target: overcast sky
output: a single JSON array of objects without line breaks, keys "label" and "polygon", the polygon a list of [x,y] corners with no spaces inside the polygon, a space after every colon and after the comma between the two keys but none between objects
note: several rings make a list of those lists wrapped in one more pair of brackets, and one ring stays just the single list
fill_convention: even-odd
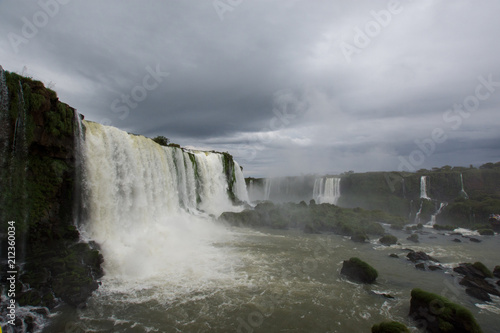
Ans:
[{"label": "overcast sky", "polygon": [[62,101],[74,107],[88,119],[146,136],[163,135],[183,146],[230,152],[244,168],[246,176],[290,175],[316,173],[324,174],[348,171],[413,170],[445,165],[470,166],[500,160],[500,0],[409,1],[202,0],[190,1],[0,0],[0,64],[7,70],[26,74],[51,86]]}]

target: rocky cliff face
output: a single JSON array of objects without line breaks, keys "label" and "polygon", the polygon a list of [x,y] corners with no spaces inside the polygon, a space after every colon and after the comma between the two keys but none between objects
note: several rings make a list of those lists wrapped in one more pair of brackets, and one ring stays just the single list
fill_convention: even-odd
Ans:
[{"label": "rocky cliff face", "polygon": [[[79,242],[79,233],[75,225],[75,203],[78,203],[77,178],[78,161],[75,146],[75,137],[79,125],[76,110],[59,101],[55,92],[44,87],[43,83],[4,71],[0,66],[0,168],[0,204],[2,208],[0,216],[2,236],[0,240],[2,251],[6,246],[7,221],[15,221],[16,231],[16,260],[17,270],[16,301],[20,307],[26,305],[52,308],[61,300],[71,305],[77,306],[84,302],[98,285],[96,281],[102,274],[101,264],[102,256],[87,244]],[[6,260],[7,254],[2,252],[2,265]]]}]

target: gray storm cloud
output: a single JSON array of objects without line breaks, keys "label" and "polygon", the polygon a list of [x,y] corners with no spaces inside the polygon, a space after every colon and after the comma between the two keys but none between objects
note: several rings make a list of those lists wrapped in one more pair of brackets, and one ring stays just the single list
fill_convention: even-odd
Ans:
[{"label": "gray storm cloud", "polygon": [[[0,2],[0,63],[6,70],[22,72],[53,86],[62,100],[75,107],[89,119],[148,136],[163,135],[182,145],[227,151],[235,155],[248,176],[381,170],[399,170],[403,158],[417,169],[443,165],[475,165],[499,159],[500,64],[497,59],[500,47],[496,33],[500,28],[497,17],[500,7],[498,1],[359,1],[355,3],[340,1],[169,1],[150,3],[134,1],[80,1],[58,0],[22,1],[5,0]],[[169,74],[155,77],[150,71]]]}]

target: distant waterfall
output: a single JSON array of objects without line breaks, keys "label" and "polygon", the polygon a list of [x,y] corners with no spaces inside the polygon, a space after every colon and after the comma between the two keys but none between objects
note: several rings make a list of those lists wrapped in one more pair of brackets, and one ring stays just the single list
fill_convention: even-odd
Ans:
[{"label": "distant waterfall", "polygon": [[231,200],[228,190],[232,186],[234,198],[244,201],[248,200],[242,171],[235,161],[231,168],[230,179],[224,169],[228,162],[224,154],[198,151],[188,151],[177,148],[160,146],[151,140],[142,136],[132,135],[118,129],[91,122],[84,121],[85,130],[85,141],[83,146],[84,164],[83,184],[85,221],[81,227],[84,237],[94,240],[101,246],[105,259],[105,270],[113,276],[173,274],[173,270],[183,270],[183,279],[204,265],[208,265],[215,250],[211,245],[213,233],[225,232],[207,216],[219,216],[223,211],[242,211],[242,207],[235,206]]},{"label": "distant waterfall", "polygon": [[465,192],[464,187],[463,180],[463,176],[461,172],[460,176],[461,190],[460,194],[466,199],[468,199],[469,198],[467,193]]},{"label": "distant waterfall", "polygon": [[272,178],[267,178],[265,179],[264,188],[264,200],[269,200],[270,198],[271,189],[273,180]]},{"label": "distant waterfall", "polygon": [[337,202],[340,197],[340,178],[327,177],[329,178],[319,178],[315,180],[313,192],[313,198],[318,204],[324,203],[337,204]]},{"label": "distant waterfall", "polygon": [[420,197],[421,199],[425,199],[430,200],[430,199],[427,194],[427,176],[421,176],[420,183]]}]

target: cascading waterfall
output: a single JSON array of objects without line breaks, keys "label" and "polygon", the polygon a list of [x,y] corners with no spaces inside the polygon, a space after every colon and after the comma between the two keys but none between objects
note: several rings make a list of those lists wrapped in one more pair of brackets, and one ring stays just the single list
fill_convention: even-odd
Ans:
[{"label": "cascading waterfall", "polygon": [[420,197],[421,199],[425,199],[430,200],[430,199],[427,194],[427,176],[421,176],[420,183]]},{"label": "cascading waterfall", "polygon": [[467,193],[465,192],[464,187],[463,180],[463,176],[461,172],[460,176],[461,190],[460,194],[466,199],[468,199],[469,198]]},{"label": "cascading waterfall", "polygon": [[338,200],[340,197],[340,178],[326,177],[328,178],[319,178],[315,180],[313,191],[313,198],[318,204],[324,203],[337,204]]},{"label": "cascading waterfall", "polygon": [[[208,216],[218,216],[224,211],[241,211],[241,207],[234,206],[227,193],[229,181],[224,174],[224,154],[208,152],[187,151],[177,148],[160,146],[147,138],[130,134],[115,128],[84,121],[86,130],[83,151],[84,159],[84,208],[87,221],[80,227],[85,238],[91,239],[100,244],[105,260],[105,271],[108,278],[131,278],[157,279],[162,284],[167,277],[178,282],[198,276],[208,278],[231,263],[212,244],[228,237],[228,231]],[[234,182],[232,186],[236,199],[247,201],[246,187],[240,167],[234,162]]]},{"label": "cascading waterfall", "polygon": [[437,211],[432,215],[431,214],[431,219],[427,224],[427,225],[432,226],[436,223],[436,219],[437,215],[439,215],[444,207],[446,207],[448,203],[446,202],[442,202],[444,203],[440,203],[440,205]]}]

